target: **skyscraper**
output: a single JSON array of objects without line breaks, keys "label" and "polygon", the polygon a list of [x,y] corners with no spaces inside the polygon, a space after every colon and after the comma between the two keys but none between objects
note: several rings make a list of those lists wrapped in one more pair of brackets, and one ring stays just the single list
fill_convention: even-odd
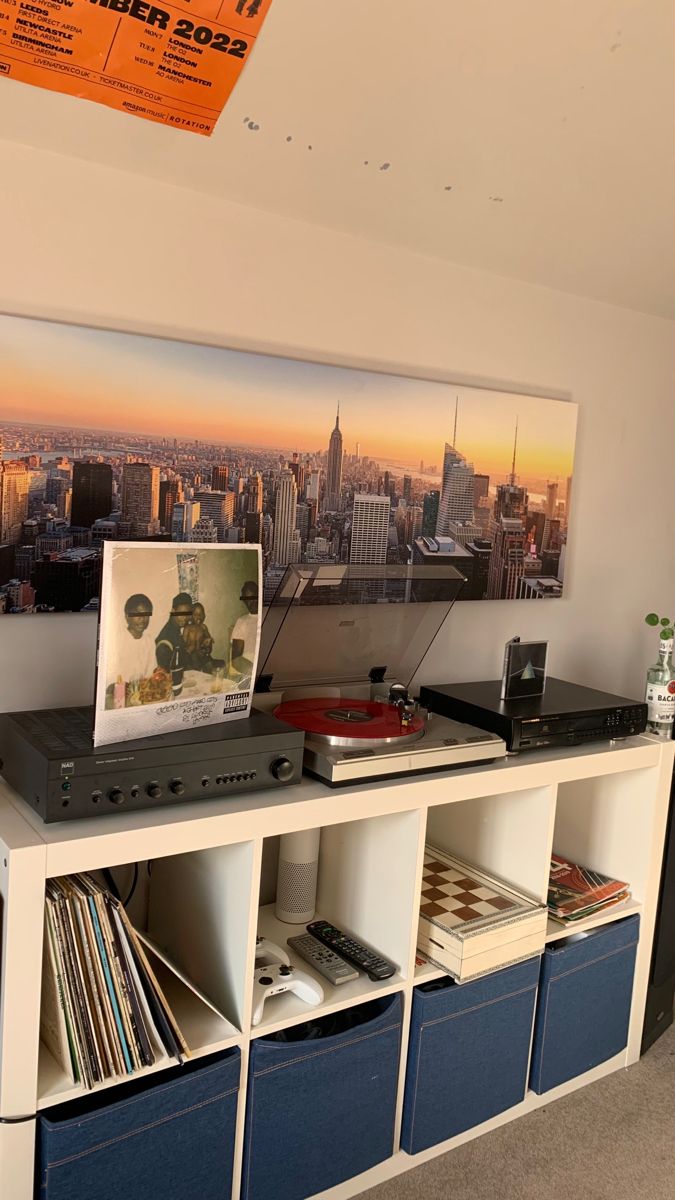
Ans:
[{"label": "skyscraper", "polygon": [[227,465],[221,464],[212,466],[211,479],[211,488],[215,491],[226,491],[228,486],[229,476],[229,469]]},{"label": "skyscraper", "polygon": [[484,499],[487,503],[489,492],[489,475],[483,474],[474,474],[474,505],[478,506]]},{"label": "skyscraper", "polygon": [[312,470],[307,480],[306,499],[310,502],[318,502],[320,494],[320,470]]},{"label": "skyscraper", "polygon": [[526,532],[523,523],[519,518],[501,517],[495,529],[492,555],[489,568],[487,594],[487,599],[513,599],[519,595],[519,584],[524,572]]},{"label": "skyscraper", "polygon": [[409,504],[411,501],[412,477],[408,475],[404,475],[403,480],[403,497]]},{"label": "skyscraper", "polygon": [[287,467],[295,476],[297,492],[300,496],[304,491],[305,470],[303,465],[300,463],[298,453],[294,452],[291,461],[288,462]]},{"label": "skyscraper", "polygon": [[123,465],[122,480],[122,520],[130,523],[133,535],[141,537],[158,532],[159,522],[159,467],[143,463],[127,463]]},{"label": "skyscraper", "polygon": [[369,494],[357,494],[354,498],[351,535],[350,562],[357,564],[386,564],[389,526],[390,504],[389,497]]},{"label": "skyscraper", "polygon": [[112,509],[112,469],[109,464],[77,461],[73,467],[71,515],[71,522],[75,527],[90,528],[97,519],[109,517]]},{"label": "skyscraper", "polygon": [[182,500],[182,490],[180,480],[176,479],[161,480],[159,487],[159,506],[158,517],[161,528],[168,531],[171,529],[173,508],[176,503]]},{"label": "skyscraper", "polygon": [[330,436],[327,463],[326,488],[324,498],[324,510],[335,511],[339,508],[342,482],[343,439],[339,426],[339,403],[338,405],[335,426]]},{"label": "skyscraper", "polygon": [[552,518],[556,517],[556,510],[558,495],[558,485],[557,481],[547,481],[546,513],[547,517]]},{"label": "skyscraper", "polygon": [[226,533],[234,519],[234,504],[235,498],[233,492],[211,491],[198,491],[195,495],[195,500],[200,504],[200,517],[210,518],[216,526],[218,533],[218,540],[224,541]]},{"label": "skyscraper", "polygon": [[293,561],[294,543],[293,534],[295,530],[297,502],[297,489],[294,474],[289,470],[281,471],[275,494],[275,505],[274,532],[271,557],[272,563],[278,565],[286,565]]},{"label": "skyscraper", "polygon": [[422,535],[432,537],[435,535],[438,517],[440,495],[440,491],[436,490],[432,490],[424,496],[423,504]]},{"label": "skyscraper", "polygon": [[245,537],[245,542],[257,544],[262,543],[263,531],[263,517],[261,512],[251,512],[246,514],[244,527]]},{"label": "skyscraper", "polygon": [[467,462],[466,458],[451,445],[446,442],[444,455],[442,487],[436,531],[436,535],[445,536],[449,535],[449,521],[473,522],[474,513],[474,466]]},{"label": "skyscraper", "polygon": [[176,503],[173,507],[171,529],[171,536],[173,541],[191,541],[192,530],[201,517],[200,505],[199,501],[189,500]]},{"label": "skyscraper", "polygon": [[210,517],[201,516],[194,524],[192,530],[189,541],[193,542],[208,543],[216,543],[219,539],[217,526]]},{"label": "skyscraper", "polygon": [[0,544],[16,544],[20,541],[23,521],[28,517],[28,498],[30,474],[26,464],[21,462],[6,462],[0,475]]},{"label": "skyscraper", "polygon": [[262,479],[259,473],[255,473],[247,478],[245,483],[244,490],[246,501],[246,507],[245,511],[248,513],[261,513],[263,505],[263,484]]}]

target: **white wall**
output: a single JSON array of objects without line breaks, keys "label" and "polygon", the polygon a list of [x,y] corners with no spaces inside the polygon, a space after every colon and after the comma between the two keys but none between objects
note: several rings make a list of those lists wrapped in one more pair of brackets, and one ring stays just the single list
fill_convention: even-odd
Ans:
[{"label": "white wall", "polygon": [[[550,672],[621,693],[641,695],[645,666],[655,655],[654,635],[642,624],[646,611],[675,605],[675,552],[672,457],[675,428],[675,330],[672,323],[418,256],[74,160],[0,142],[0,221],[4,236],[0,274],[0,311],[76,321],[314,359],[574,398],[580,407],[566,595],[563,601],[468,603],[456,605],[443,641],[421,673],[428,682],[493,677],[500,671],[503,641],[514,634],[550,639]],[[91,701],[96,623],[83,614],[0,620],[0,710]]]}]

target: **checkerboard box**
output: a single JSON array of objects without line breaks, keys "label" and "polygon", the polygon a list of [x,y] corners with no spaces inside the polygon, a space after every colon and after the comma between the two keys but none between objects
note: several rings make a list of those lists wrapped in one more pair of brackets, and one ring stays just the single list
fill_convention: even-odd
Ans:
[{"label": "checkerboard box", "polygon": [[425,848],[418,936],[418,948],[427,960],[447,972],[456,982],[464,982],[503,967],[543,953],[547,924],[547,907],[503,882],[427,843]]},{"label": "checkerboard box", "polygon": [[409,1154],[417,1153],[475,1127],[523,1101],[526,1093],[530,1047],[540,959],[535,958],[460,986],[446,978],[414,988],[401,1140],[401,1147]]}]

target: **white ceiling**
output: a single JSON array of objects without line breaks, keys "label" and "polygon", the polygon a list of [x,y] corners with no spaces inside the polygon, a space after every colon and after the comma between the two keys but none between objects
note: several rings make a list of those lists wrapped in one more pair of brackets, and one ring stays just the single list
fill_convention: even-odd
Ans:
[{"label": "white ceiling", "polygon": [[176,131],[89,103],[0,78],[0,138],[74,156],[445,259],[675,319],[675,0],[384,0],[274,0],[256,49],[210,139]]}]

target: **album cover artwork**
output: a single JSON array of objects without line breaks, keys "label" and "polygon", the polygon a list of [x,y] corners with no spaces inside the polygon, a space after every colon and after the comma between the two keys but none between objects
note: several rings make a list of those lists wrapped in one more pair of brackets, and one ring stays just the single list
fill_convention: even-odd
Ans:
[{"label": "album cover artwork", "polygon": [[518,637],[506,643],[505,651],[501,699],[516,699],[542,695],[545,687],[545,673],[548,642],[521,642]]},{"label": "album cover artwork", "polygon": [[94,745],[99,746],[248,716],[259,649],[261,618],[261,548],[254,546],[109,542],[104,545],[95,710]]}]

